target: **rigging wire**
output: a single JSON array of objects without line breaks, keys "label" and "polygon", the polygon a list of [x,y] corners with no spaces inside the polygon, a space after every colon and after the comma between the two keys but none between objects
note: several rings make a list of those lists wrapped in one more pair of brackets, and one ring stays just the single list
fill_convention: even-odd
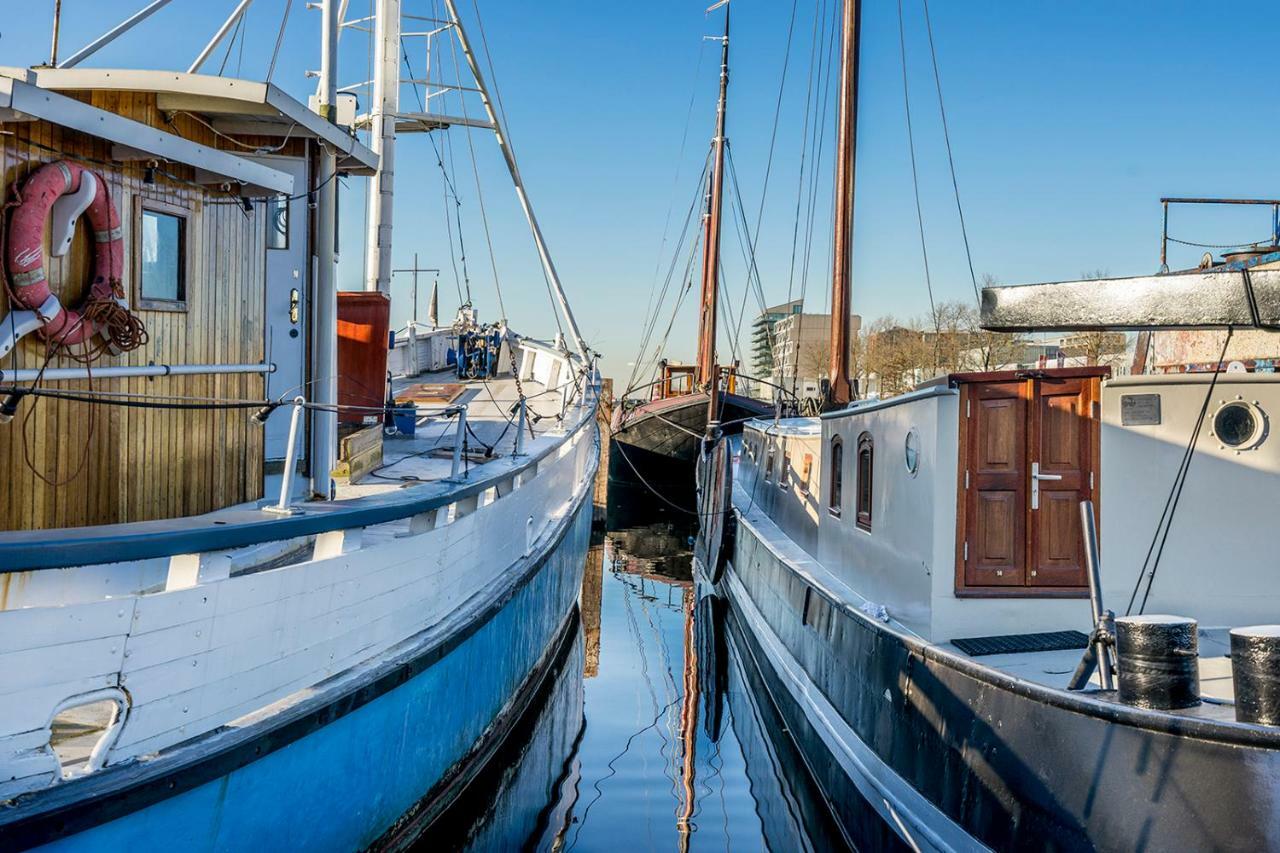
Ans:
[{"label": "rigging wire", "polygon": [[1126,610],[1126,616],[1132,612],[1144,575],[1148,579],[1138,612],[1143,613],[1150,595],[1155,576],[1174,518],[1195,450],[1227,352],[1234,330],[1228,327],[1217,364],[1207,388],[1200,410],[1155,529],[1152,540],[1137,577]]},{"label": "rigging wire", "polygon": [[[459,91],[458,100],[465,125],[462,131],[466,140],[476,188],[478,207],[487,248],[501,317],[505,320],[507,316],[486,209],[474,145],[465,96]],[[458,59],[457,39],[450,39],[451,50],[454,65],[455,79],[461,80],[461,66]]]},{"label": "rigging wire", "polygon": [[936,368],[941,332],[932,287],[918,177],[909,95],[907,56],[905,46],[905,32],[902,0],[898,0],[898,22],[904,103],[915,204],[917,215],[924,272],[931,314],[936,334],[934,347]]},{"label": "rigging wire", "polygon": [[293,0],[286,0],[284,11],[269,65],[265,78],[265,82],[269,83],[271,82],[281,48],[287,24],[290,15]]},{"label": "rigging wire", "polygon": [[942,126],[950,173],[968,267],[975,298],[980,307],[981,297],[976,278],[961,198],[959,189],[944,102],[938,62],[929,12],[928,0],[922,0],[926,30],[934,75]]}]

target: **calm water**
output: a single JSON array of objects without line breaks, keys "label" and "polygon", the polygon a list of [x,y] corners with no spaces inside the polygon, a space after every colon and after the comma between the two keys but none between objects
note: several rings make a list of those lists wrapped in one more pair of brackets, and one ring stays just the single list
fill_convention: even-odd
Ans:
[{"label": "calm water", "polygon": [[614,507],[610,513],[613,530],[597,535],[587,561],[580,628],[562,656],[559,669],[507,751],[444,820],[431,845],[476,850],[754,850],[832,849],[832,844],[819,837],[824,821],[813,815],[813,798],[804,786],[804,776],[767,704],[753,698],[750,669],[743,666],[710,600],[698,601],[691,573],[691,529],[662,515],[637,516],[631,507]]}]

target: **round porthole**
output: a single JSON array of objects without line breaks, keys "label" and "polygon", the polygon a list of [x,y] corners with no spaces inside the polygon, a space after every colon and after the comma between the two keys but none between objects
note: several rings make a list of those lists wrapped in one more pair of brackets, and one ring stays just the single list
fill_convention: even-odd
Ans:
[{"label": "round porthole", "polygon": [[904,441],[904,461],[906,469],[909,475],[913,477],[918,473],[920,461],[920,439],[916,429],[911,429],[907,434]]},{"label": "round porthole", "polygon": [[1256,447],[1265,437],[1265,416],[1257,407],[1243,401],[1239,400],[1223,403],[1213,417],[1213,434],[1223,447],[1239,451]]}]

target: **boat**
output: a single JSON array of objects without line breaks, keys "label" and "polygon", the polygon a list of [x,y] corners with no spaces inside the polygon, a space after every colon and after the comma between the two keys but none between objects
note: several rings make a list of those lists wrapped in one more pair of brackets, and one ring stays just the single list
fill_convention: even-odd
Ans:
[{"label": "boat", "polygon": [[[1280,382],[1267,366],[1231,360],[1227,346],[1238,331],[1275,329],[1280,279],[1280,241],[1191,269],[1141,277],[984,288],[981,324],[992,331],[1140,332],[1140,355],[1154,334],[1212,334],[1216,356],[1177,371],[1111,376],[1108,368],[1042,368],[946,375],[892,399],[834,400],[819,417],[760,419],[704,452],[700,467],[702,527],[696,562],[700,594],[718,601],[760,700],[778,719],[849,846],[925,850],[1046,849],[1278,849],[1280,733],[1275,686],[1280,663],[1269,512],[1280,474],[1269,415],[1280,403]],[[859,4],[844,3],[837,177],[852,165]],[[837,189],[837,230],[851,223],[852,187]],[[833,302],[848,298],[847,277],[835,275]]]},{"label": "boat", "polygon": [[[729,4],[724,5],[725,24],[722,42],[715,136],[711,142],[709,183],[702,216],[702,252],[697,364],[681,365],[660,360],[658,379],[643,388],[627,389],[614,412],[611,424],[610,478],[646,484],[663,493],[681,494],[692,491],[694,466],[708,429],[724,434],[738,434],[745,419],[773,412],[774,403],[737,393],[741,375],[736,364],[723,366],[717,362],[717,315],[719,310],[720,248],[725,175],[727,94],[729,77]],[[648,399],[637,401],[626,398],[633,391],[648,392]]]},{"label": "boat", "polygon": [[[410,844],[456,801],[577,646],[577,603],[591,524],[600,376],[575,324],[516,167],[515,156],[454,3],[432,38],[455,39],[472,76],[464,89],[484,103],[485,117],[400,110],[402,38],[399,2],[380,0],[370,21],[378,48],[369,113],[359,117],[337,88],[338,1],[323,0],[318,91],[310,107],[272,83],[201,72],[212,52],[232,46],[247,3],[240,3],[187,71],[92,68],[85,60],[163,11],[156,2],[70,55],[59,57],[56,32],[48,65],[0,72],[0,143],[4,149],[6,315],[0,325],[0,458],[7,460],[0,519],[0,848],[398,849]],[[389,305],[396,135],[452,127],[493,130],[524,208],[569,339],[541,340],[518,332],[504,319],[482,326],[470,305],[452,325],[454,364],[413,363],[388,383]],[[372,185],[366,291],[336,293],[336,198],[339,179],[364,176]],[[456,363],[463,345],[488,352],[494,353],[472,377]]]}]

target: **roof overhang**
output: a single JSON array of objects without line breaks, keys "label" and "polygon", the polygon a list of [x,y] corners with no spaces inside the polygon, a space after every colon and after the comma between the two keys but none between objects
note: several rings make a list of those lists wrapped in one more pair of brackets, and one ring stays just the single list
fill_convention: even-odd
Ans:
[{"label": "roof overhang", "polygon": [[1265,327],[1280,328],[1280,270],[1200,270],[1162,275],[983,288],[981,322],[985,329],[1004,332],[1161,330]]},{"label": "roof overhang", "polygon": [[370,175],[378,165],[378,156],[343,128],[328,121],[271,83],[180,72],[130,69],[42,68],[31,69],[6,69],[3,73],[16,76],[42,89],[64,92],[85,91],[145,92],[156,95],[158,109],[169,111],[186,111],[201,115],[219,132],[230,135],[243,134],[317,139],[337,150],[340,170],[351,174]]},{"label": "roof overhang", "polygon": [[291,175],[236,155],[194,142],[12,77],[0,76],[0,121],[43,120],[112,142],[114,147],[140,153],[145,157],[193,166],[207,183],[231,183],[239,185],[243,195],[293,194],[294,183]]}]

